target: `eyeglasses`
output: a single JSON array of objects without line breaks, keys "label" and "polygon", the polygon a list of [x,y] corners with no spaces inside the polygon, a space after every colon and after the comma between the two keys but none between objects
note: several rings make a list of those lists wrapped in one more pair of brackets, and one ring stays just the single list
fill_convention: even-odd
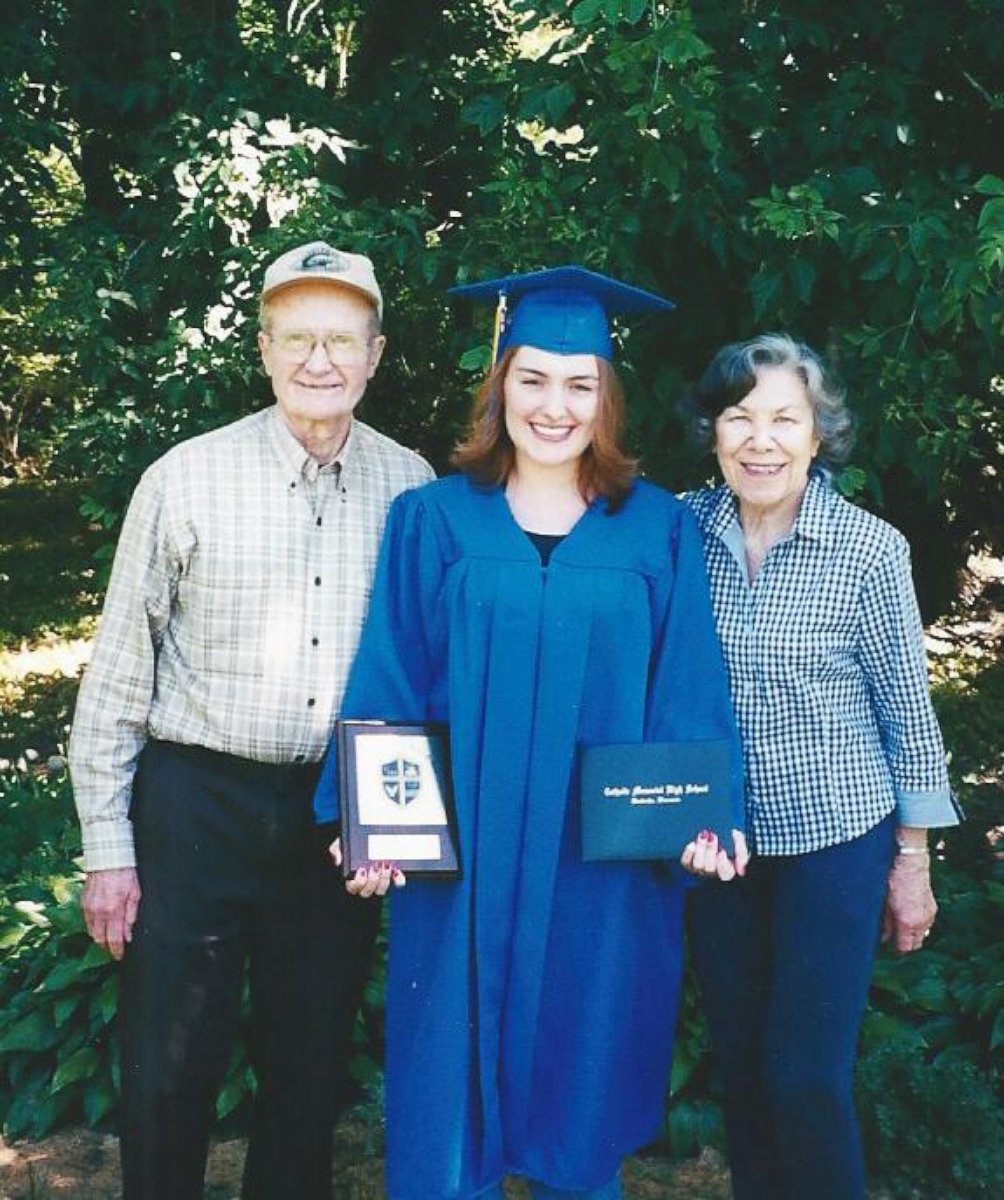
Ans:
[{"label": "eyeglasses", "polygon": [[355,366],[366,362],[369,354],[370,339],[353,333],[328,333],[317,335],[307,331],[292,331],[278,334],[266,334],[281,356],[289,362],[303,364],[310,358],[317,344],[321,342],[330,361],[333,365]]}]

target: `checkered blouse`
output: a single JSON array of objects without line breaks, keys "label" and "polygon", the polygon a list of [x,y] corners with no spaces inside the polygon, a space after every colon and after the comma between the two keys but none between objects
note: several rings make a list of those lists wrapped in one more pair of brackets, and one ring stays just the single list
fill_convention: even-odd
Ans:
[{"label": "checkered blouse", "polygon": [[958,816],[948,784],[942,739],[929,698],[921,622],[913,588],[907,542],[891,525],[840,498],[822,473],[812,473],[794,528],[769,551],[751,584],[736,500],[725,486],[685,496],[701,525],[717,623],[729,671],[732,698],[744,747],[747,817],[753,848],[763,856],[804,853],[852,839],[868,830],[895,808],[902,825],[936,826],[957,824]]}]

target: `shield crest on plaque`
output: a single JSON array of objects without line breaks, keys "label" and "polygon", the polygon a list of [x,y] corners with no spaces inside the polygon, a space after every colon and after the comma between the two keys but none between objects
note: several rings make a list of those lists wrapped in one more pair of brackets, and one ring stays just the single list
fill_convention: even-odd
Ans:
[{"label": "shield crest on plaque", "polygon": [[421,784],[421,770],[419,764],[401,757],[383,763],[381,768],[384,790],[389,799],[403,808],[417,797]]}]

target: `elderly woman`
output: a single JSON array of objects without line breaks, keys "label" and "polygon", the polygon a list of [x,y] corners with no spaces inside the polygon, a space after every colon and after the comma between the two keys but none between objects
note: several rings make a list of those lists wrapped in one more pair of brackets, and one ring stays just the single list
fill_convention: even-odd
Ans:
[{"label": "elderly woman", "polygon": [[[525,1175],[537,1200],[615,1200],[621,1159],[656,1136],[661,1126],[680,976],[684,889],[678,869],[650,862],[583,861],[577,750],[584,745],[729,738],[739,753],[696,522],[681,502],[636,475],[620,444],[622,394],[614,371],[608,314],[669,306],[637,290],[571,266],[466,288],[475,297],[508,301],[498,360],[480,393],[467,437],[453,458],[460,473],[404,495],[391,509],[368,619],[343,704],[345,716],[448,722],[463,877],[437,881],[414,873],[393,898],[387,1002],[387,1181],[391,1200],[501,1200],[503,1175]],[[692,867],[733,879],[746,860],[740,844],[734,862],[696,842],[687,851]],[[362,897],[386,891],[395,870],[378,862],[347,882]],[[318,797],[319,814],[331,819],[338,799],[330,761]]]},{"label": "elderly woman", "polygon": [[704,887],[693,893],[688,913],[695,964],[726,1089],[726,1119],[736,1200],[857,1200],[864,1196],[862,1157],[852,1101],[853,1061],[879,929],[902,953],[920,948],[937,912],[930,885],[927,828],[957,823],[941,738],[928,695],[921,623],[912,585],[907,542],[885,522],[842,499],[831,486],[825,464],[841,461],[851,446],[851,419],[817,355],[785,335],[768,335],[725,347],[716,355],[696,388],[697,419],[713,446],[725,485],[688,496],[702,531],[716,617],[744,748],[751,864],[745,878],[728,888]]}]

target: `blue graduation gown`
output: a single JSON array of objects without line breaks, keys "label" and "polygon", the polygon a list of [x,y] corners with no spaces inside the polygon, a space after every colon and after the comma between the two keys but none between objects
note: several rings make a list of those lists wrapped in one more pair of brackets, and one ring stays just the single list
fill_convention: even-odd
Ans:
[{"label": "blue graduation gown", "polygon": [[[666,491],[639,481],[617,513],[597,500],[553,553],[547,569],[511,514],[503,493],[454,475],[398,497],[389,514],[369,615],[343,704],[345,717],[448,721],[464,877],[454,882],[412,878],[392,898],[386,1060],[388,1191],[393,1200],[467,1200],[511,1172],[564,1189],[595,1188],[614,1175],[622,1158],[659,1134],[682,968],[681,871],[665,866],[581,861],[576,752],[581,744],[735,736],[725,674],[714,626],[699,532],[691,514]],[[337,810],[336,773],[331,754],[318,792],[318,813],[330,819]]]}]

